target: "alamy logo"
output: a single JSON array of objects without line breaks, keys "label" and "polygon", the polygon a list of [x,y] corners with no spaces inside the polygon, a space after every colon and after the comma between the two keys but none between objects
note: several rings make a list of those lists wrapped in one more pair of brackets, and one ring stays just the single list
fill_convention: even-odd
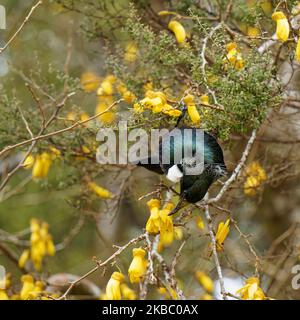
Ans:
[{"label": "alamy logo", "polygon": [[0,29],[6,29],[6,11],[4,6],[0,5]]},{"label": "alamy logo", "polygon": [[97,150],[97,162],[101,164],[135,164],[139,163],[144,164],[163,165],[180,165],[183,169],[186,175],[198,175],[202,173],[204,168],[204,134],[203,130],[197,129],[185,129],[181,130],[177,128],[170,131],[166,129],[151,129],[151,133],[141,128],[128,130],[126,121],[119,121],[118,131],[111,128],[101,128],[98,132],[96,140],[101,143]]},{"label": "alamy logo", "polygon": [[294,273],[295,275],[292,279],[292,287],[295,291],[296,290],[300,289],[300,265],[295,265],[292,269],[291,271],[293,275]]}]

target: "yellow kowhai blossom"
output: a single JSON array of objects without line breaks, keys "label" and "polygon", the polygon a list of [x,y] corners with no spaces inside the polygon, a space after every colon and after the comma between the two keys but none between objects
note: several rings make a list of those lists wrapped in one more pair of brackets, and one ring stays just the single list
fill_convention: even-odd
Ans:
[{"label": "yellow kowhai blossom", "polygon": [[184,43],[186,39],[186,33],[184,28],[179,22],[175,20],[171,20],[168,25],[168,27],[174,34],[178,43]]},{"label": "yellow kowhai blossom", "polygon": [[24,161],[23,163],[23,167],[26,169],[31,169],[33,167],[35,159],[33,155],[28,155]]},{"label": "yellow kowhai blossom", "polygon": [[97,95],[100,96],[111,96],[113,93],[114,92],[113,85],[114,84],[116,80],[115,76],[111,75],[109,75],[104,78],[105,79],[101,82],[100,86],[97,91]]},{"label": "yellow kowhai blossom", "polygon": [[162,210],[159,210],[160,202],[158,199],[152,199],[146,203],[150,210],[150,216],[147,222],[146,227],[146,231],[150,233],[156,233],[154,234],[160,233],[160,245],[161,247],[170,245],[173,241],[174,237],[174,230],[172,218],[168,215],[174,207],[173,203],[169,202],[165,204]]},{"label": "yellow kowhai blossom", "polygon": [[90,118],[88,114],[84,112],[80,115],[80,120],[83,121],[84,121]]},{"label": "yellow kowhai blossom", "polygon": [[225,223],[223,222],[219,223],[216,235],[215,238],[218,252],[223,250],[223,246],[224,242],[227,237],[230,230],[229,226],[230,222],[230,219],[228,219]]},{"label": "yellow kowhai blossom", "polygon": [[95,74],[91,72],[86,72],[81,75],[81,85],[84,91],[87,92],[91,92],[95,90],[99,87],[100,83],[100,78]]},{"label": "yellow kowhai blossom", "polygon": [[204,230],[205,226],[204,227],[204,222],[202,218],[198,216],[196,219],[196,223],[197,227],[201,230]]},{"label": "yellow kowhai blossom", "polygon": [[186,105],[195,105],[195,99],[194,95],[190,94],[189,94],[185,96],[184,95],[183,100]]},{"label": "yellow kowhai blossom", "polygon": [[244,68],[244,61],[241,54],[238,49],[237,46],[237,44],[233,42],[232,42],[226,45],[227,54],[225,60],[229,61],[231,65],[233,65],[235,69],[240,70]]},{"label": "yellow kowhai blossom", "polygon": [[256,277],[251,277],[246,280],[245,283],[244,287],[243,287],[236,292],[236,293],[240,295],[243,300],[262,300],[266,299],[266,297],[263,291],[260,287],[260,282],[258,278]]},{"label": "yellow kowhai blossom", "polygon": [[182,113],[181,111],[173,108],[171,109],[163,110],[162,112],[167,115],[171,117],[178,118]]},{"label": "yellow kowhai blossom", "polygon": [[45,284],[41,281],[36,281],[33,288],[28,294],[28,298],[29,300],[33,300],[37,299],[37,298],[42,296],[43,293],[44,295]]},{"label": "yellow kowhai blossom", "polygon": [[137,298],[137,296],[134,290],[128,287],[127,284],[123,283],[121,285],[121,294],[124,300],[136,300]]},{"label": "yellow kowhai blossom", "polygon": [[154,90],[153,89],[153,85],[152,81],[150,81],[146,82],[143,86],[143,89],[145,92],[150,91]]},{"label": "yellow kowhai blossom", "polygon": [[245,172],[247,176],[247,178],[244,184],[244,193],[249,196],[255,196],[257,192],[262,183],[267,179],[267,175],[263,167],[256,161],[254,161],[246,167]]},{"label": "yellow kowhai blossom", "polygon": [[24,268],[27,262],[30,258],[30,251],[31,250],[27,249],[25,250],[24,250],[20,257],[18,261],[18,264],[20,268]]},{"label": "yellow kowhai blossom", "polygon": [[138,50],[136,44],[133,42],[129,42],[126,47],[124,56],[124,60],[127,62],[134,62],[136,59]]},{"label": "yellow kowhai blossom", "polygon": [[200,97],[200,101],[202,105],[210,105],[209,98],[209,96],[207,95],[203,95]]},{"label": "yellow kowhai blossom", "polygon": [[195,105],[188,105],[188,113],[191,120],[194,124],[199,124],[200,122],[200,115]]},{"label": "yellow kowhai blossom", "polygon": [[246,169],[246,174],[250,176],[256,176],[260,181],[264,181],[267,179],[267,175],[264,169],[259,163],[260,162],[255,161],[248,165]]},{"label": "yellow kowhai blossom", "polygon": [[147,205],[150,211],[150,216],[146,224],[146,230],[148,233],[152,233],[156,234],[159,233],[160,227],[160,216],[159,214],[160,200],[156,199],[152,199],[147,202]]},{"label": "yellow kowhai blossom", "polygon": [[128,90],[124,84],[122,83],[120,83],[117,88],[118,92],[123,95],[122,96],[122,97],[126,102],[131,103],[135,100],[136,100],[136,97],[134,93]]},{"label": "yellow kowhai blossom", "polygon": [[169,202],[164,205],[163,209],[159,211],[160,219],[160,242],[163,246],[167,246],[171,244],[173,242],[174,238],[174,231],[173,222],[171,216],[169,216],[169,214],[172,210],[174,208],[174,204],[170,202]]},{"label": "yellow kowhai blossom", "polygon": [[148,261],[145,259],[146,251],[141,248],[134,248],[132,252],[133,254],[133,259],[129,267],[128,271],[129,279],[131,283],[139,283],[144,278],[147,268]]},{"label": "yellow kowhai blossom", "polygon": [[113,97],[111,96],[104,96],[102,97],[101,97],[96,107],[95,114],[96,115],[102,113],[98,118],[99,120],[105,124],[110,124],[114,122],[116,118],[116,113],[110,109],[109,111],[105,112],[113,103]]},{"label": "yellow kowhai blossom", "polygon": [[139,103],[135,103],[133,107],[135,112],[140,113],[144,111],[144,109],[149,109],[154,113],[161,113],[161,112],[172,117],[178,117],[181,115],[181,111],[173,108],[172,106],[167,103],[167,99],[166,94],[160,91],[156,91],[148,90],[145,94],[145,98],[141,100],[140,101]]},{"label": "yellow kowhai blossom", "polygon": [[124,280],[125,278],[123,274],[119,272],[113,272],[110,279],[107,284],[106,289],[106,296],[107,300],[121,300],[121,284]]},{"label": "yellow kowhai blossom", "polygon": [[193,123],[198,124],[200,123],[200,116],[195,104],[195,99],[193,95],[189,94],[183,98],[183,100],[187,106],[188,113],[190,118]]},{"label": "yellow kowhai blossom", "polygon": [[88,186],[95,194],[104,199],[111,199],[113,196],[113,194],[108,190],[100,186],[93,182],[89,182],[88,185]]},{"label": "yellow kowhai blossom", "polygon": [[257,177],[253,176],[248,176],[244,184],[244,193],[249,196],[255,196],[257,194],[257,190],[258,190],[261,184],[259,179]]},{"label": "yellow kowhai blossom", "polygon": [[9,296],[7,294],[5,290],[1,289],[0,290],[0,300],[9,300]]},{"label": "yellow kowhai blossom", "polygon": [[272,13],[272,19],[277,22],[276,33],[277,38],[283,42],[287,41],[289,36],[290,30],[289,22],[288,21],[284,13],[280,11],[279,11]]},{"label": "yellow kowhai blossom", "polygon": [[53,160],[60,157],[61,155],[60,149],[59,151],[57,148],[56,148],[52,146],[49,147],[50,153],[50,155]]},{"label": "yellow kowhai blossom", "polygon": [[32,175],[33,179],[35,179],[44,178],[48,176],[48,174],[50,167],[52,163],[52,159],[50,154],[46,152],[44,152],[41,154],[36,156],[36,157],[32,170]]},{"label": "yellow kowhai blossom", "polygon": [[201,271],[196,271],[195,276],[196,278],[199,282],[202,287],[209,293],[213,292],[214,286],[213,280],[205,273]]},{"label": "yellow kowhai blossom", "polygon": [[42,262],[44,257],[48,255],[49,256],[53,256],[56,252],[52,237],[49,233],[49,227],[47,223],[41,223],[36,219],[31,219],[30,224],[31,235],[30,236],[30,242],[31,246],[30,249],[24,250],[19,259],[18,263],[20,268],[24,268],[27,262],[27,261],[31,260],[36,270],[40,271],[42,267]]},{"label": "yellow kowhai blossom", "polygon": [[27,300],[29,297],[30,292],[33,291],[34,287],[34,280],[32,276],[28,274],[21,276],[21,281],[23,284],[20,293],[20,298],[23,300]]}]

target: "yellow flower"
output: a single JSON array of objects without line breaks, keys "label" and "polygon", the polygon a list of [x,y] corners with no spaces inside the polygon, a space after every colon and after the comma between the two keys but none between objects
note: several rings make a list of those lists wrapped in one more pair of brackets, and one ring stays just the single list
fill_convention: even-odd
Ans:
[{"label": "yellow flower", "polygon": [[204,272],[200,271],[196,271],[195,275],[201,286],[209,293],[213,292],[214,286],[213,280],[206,274]]},{"label": "yellow flower", "polygon": [[195,99],[193,95],[191,94],[186,95],[183,99],[184,103],[188,106],[191,105],[195,105]]},{"label": "yellow flower", "polygon": [[21,276],[21,281],[23,284],[23,285],[20,292],[20,298],[23,300],[27,300],[29,297],[30,292],[34,289],[34,281],[32,276],[28,274]]},{"label": "yellow flower", "polygon": [[109,75],[104,78],[104,79],[101,83],[99,89],[98,87],[97,94],[99,96],[111,96],[113,93],[114,92],[113,85],[115,83],[116,79],[117,78],[113,75]]},{"label": "yellow flower", "polygon": [[146,93],[148,91],[151,90],[149,91],[153,90],[153,85],[152,81],[149,81],[143,85],[143,88]]},{"label": "yellow flower", "polygon": [[295,57],[297,61],[300,61],[300,38],[299,36],[297,43]]},{"label": "yellow flower", "polygon": [[68,112],[68,114],[66,116],[67,120],[71,121],[75,121],[76,120],[75,115],[73,112]]},{"label": "yellow flower", "polygon": [[51,153],[50,155],[53,160],[60,157],[61,155],[60,149],[59,151],[57,148],[56,148],[52,146],[50,146],[49,149]]},{"label": "yellow flower", "polygon": [[35,159],[33,155],[29,154],[31,155],[28,155],[24,161],[23,165],[25,169],[31,169],[33,167]]},{"label": "yellow flower", "polygon": [[246,180],[244,184],[244,193],[249,196],[255,196],[260,186],[260,181],[257,177],[253,176],[249,176]]},{"label": "yellow flower", "polygon": [[20,257],[18,262],[20,268],[24,268],[28,260],[31,259],[34,266],[37,271],[40,271],[42,267],[42,263],[43,259],[46,255],[53,256],[55,253],[55,247],[51,236],[48,231],[49,227],[47,223],[41,223],[36,219],[31,219],[30,224],[30,229],[31,233],[30,238],[30,242],[31,246],[30,249],[24,251]]},{"label": "yellow flower", "polygon": [[6,292],[4,291],[6,290],[0,289],[0,300],[9,300],[9,298]]},{"label": "yellow flower", "polygon": [[113,195],[111,192],[104,188],[100,186],[93,182],[89,182],[88,185],[89,187],[95,194],[104,199],[110,199],[114,196]]},{"label": "yellow flower", "polygon": [[217,231],[215,238],[216,239],[217,249],[218,251],[222,251],[223,250],[223,246],[224,242],[227,237],[230,230],[229,226],[230,222],[230,219],[228,219],[225,223],[223,222],[219,223]]},{"label": "yellow flower", "polygon": [[80,114],[80,121],[84,121],[89,119],[91,117],[86,113],[84,112]]},{"label": "yellow flower", "polygon": [[244,68],[244,61],[241,54],[238,49],[237,46],[237,44],[233,42],[232,42],[226,45],[226,47],[227,52],[226,59],[236,68],[234,69],[240,70]]},{"label": "yellow flower", "polygon": [[276,34],[277,38],[283,42],[287,41],[288,39],[290,30],[289,23],[284,13],[280,11],[279,11],[272,13],[272,19],[277,22]]},{"label": "yellow flower", "polygon": [[46,238],[46,250],[48,255],[50,256],[54,256],[56,252],[56,249],[51,235],[48,234]]},{"label": "yellow flower", "polygon": [[18,264],[20,268],[24,268],[27,262],[30,258],[30,251],[31,250],[27,249],[25,250],[24,250],[20,257],[18,261]]},{"label": "yellow flower", "polygon": [[52,161],[51,157],[48,152],[43,152],[42,154],[37,156],[34,164],[32,170],[32,177],[35,179],[44,178],[48,176],[48,174]]},{"label": "yellow flower", "polygon": [[196,219],[196,223],[197,227],[201,230],[204,230],[204,223],[202,218],[198,216]]},{"label": "yellow flower", "polygon": [[263,167],[256,161],[248,165],[245,171],[246,175],[248,176],[244,184],[244,193],[249,196],[255,196],[261,185],[267,178],[267,175]]},{"label": "yellow flower", "polygon": [[133,42],[129,42],[126,47],[124,56],[124,60],[127,62],[134,62],[136,59],[138,49],[137,48],[136,44]]},{"label": "yellow flower", "polygon": [[259,163],[260,162],[255,161],[248,165],[246,169],[246,174],[250,176],[256,176],[260,181],[264,181],[267,179],[267,175],[264,169]]},{"label": "yellow flower", "polygon": [[119,83],[118,87],[117,85],[117,90],[118,90],[121,95],[122,93],[122,97],[126,102],[131,103],[136,99],[136,96],[130,91],[129,91],[123,83]]},{"label": "yellow flower", "polygon": [[98,76],[91,72],[85,72],[87,73],[83,73],[81,77],[81,85],[84,91],[87,92],[91,92],[95,90],[99,87],[100,82],[100,78]]},{"label": "yellow flower", "polygon": [[110,109],[109,111],[105,112],[113,103],[113,97],[111,96],[102,96],[100,100],[96,107],[95,114],[104,113],[98,117],[99,120],[105,124],[110,124],[114,122],[116,118],[116,114]]},{"label": "yellow flower", "polygon": [[133,106],[135,112],[138,113],[142,113],[144,110],[143,106],[139,103],[135,103]]},{"label": "yellow flower", "polygon": [[160,227],[160,218],[159,211],[160,201],[157,199],[152,199],[147,202],[147,206],[149,207],[150,212],[150,216],[147,222],[146,226],[146,230],[148,233],[152,233],[156,234],[159,233]]},{"label": "yellow flower", "polygon": [[121,300],[121,290],[120,286],[122,282],[123,282],[125,278],[123,274],[119,272],[113,272],[110,279],[107,284],[106,289],[106,294],[107,300]]},{"label": "yellow flower", "polygon": [[133,291],[135,290],[133,290],[127,286],[128,285],[124,283],[122,284],[121,285],[121,293],[124,300],[136,300],[137,297],[135,292]]},{"label": "yellow flower", "polygon": [[174,204],[169,202],[170,203],[165,204],[164,208],[163,209],[159,211],[160,219],[160,241],[164,247],[169,245],[173,242],[174,236],[174,231],[173,222],[171,216],[169,216],[169,214],[172,210],[174,208]]},{"label": "yellow flower", "polygon": [[179,117],[182,113],[180,110],[174,109],[173,108],[168,110],[163,110],[163,113],[170,116],[175,118]]},{"label": "yellow flower", "polygon": [[188,105],[188,113],[191,120],[194,124],[199,124],[200,122],[200,116],[198,111],[195,105]]},{"label": "yellow flower", "polygon": [[44,283],[41,281],[36,281],[33,288],[28,294],[28,299],[33,300],[38,299],[36,298],[41,297],[44,291],[45,287]]},{"label": "yellow flower", "polygon": [[178,21],[174,20],[173,20],[169,22],[168,27],[175,35],[176,39],[178,43],[184,43],[186,39],[186,33],[184,28]]},{"label": "yellow flower", "polygon": [[129,267],[128,272],[129,278],[131,283],[138,283],[143,279],[147,269],[147,260],[145,259],[146,251],[141,248],[134,248],[132,252],[133,254],[133,259]]},{"label": "yellow flower", "polygon": [[266,297],[263,291],[260,287],[260,283],[259,279],[255,277],[251,277],[246,280],[245,283],[244,287],[243,287],[237,291],[237,294],[239,294],[243,300],[264,300]]},{"label": "yellow flower", "polygon": [[200,97],[200,101],[202,105],[210,105],[209,98],[209,96],[207,95],[203,95]]}]

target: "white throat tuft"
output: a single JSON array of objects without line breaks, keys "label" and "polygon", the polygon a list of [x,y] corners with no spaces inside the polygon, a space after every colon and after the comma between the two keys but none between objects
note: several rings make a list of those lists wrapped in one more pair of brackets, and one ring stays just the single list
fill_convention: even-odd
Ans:
[{"label": "white throat tuft", "polygon": [[167,179],[175,183],[179,182],[180,180],[183,176],[183,174],[179,169],[177,165],[173,165],[171,168],[169,168],[167,175]]}]

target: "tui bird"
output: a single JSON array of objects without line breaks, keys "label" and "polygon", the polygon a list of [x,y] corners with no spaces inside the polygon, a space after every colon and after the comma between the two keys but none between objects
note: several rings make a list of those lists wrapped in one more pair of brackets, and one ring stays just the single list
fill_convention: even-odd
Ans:
[{"label": "tui bird", "polygon": [[[191,203],[195,203],[203,199],[212,183],[221,177],[227,174],[226,166],[224,162],[223,151],[215,138],[208,133],[199,129],[191,128],[177,128],[176,134],[169,137],[169,141],[167,144],[168,139],[161,139],[159,146],[159,155],[155,155],[137,164],[151,171],[161,174],[165,174],[168,180],[176,183],[180,181],[180,199],[177,205],[171,214],[173,214],[183,207],[185,202]],[[164,162],[163,151],[168,152],[168,148],[170,156],[166,164]],[[193,133],[187,136],[184,133],[184,129],[189,129]],[[176,152],[181,152],[182,156],[180,159],[176,159]],[[188,158],[183,150],[185,148],[190,151]],[[202,150],[202,154],[196,153],[197,147]],[[182,143],[175,142],[177,135]],[[199,139],[199,130],[203,133],[202,138]]]}]

